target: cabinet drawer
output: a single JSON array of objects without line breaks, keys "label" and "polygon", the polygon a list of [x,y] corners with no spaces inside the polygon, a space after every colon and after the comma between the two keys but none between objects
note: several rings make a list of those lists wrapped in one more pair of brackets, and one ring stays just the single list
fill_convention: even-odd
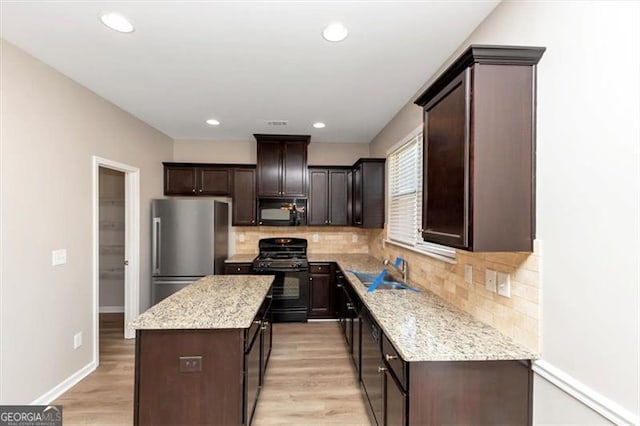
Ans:
[{"label": "cabinet drawer", "polygon": [[386,363],[404,389],[407,390],[407,363],[402,360],[402,359],[386,336],[383,336],[382,347],[382,355]]},{"label": "cabinet drawer", "polygon": [[310,264],[310,273],[313,274],[329,274],[331,271],[331,265],[329,264]]},{"label": "cabinet drawer", "polygon": [[225,265],[225,273],[228,274],[253,274],[253,271],[252,264],[238,263],[229,263]]}]

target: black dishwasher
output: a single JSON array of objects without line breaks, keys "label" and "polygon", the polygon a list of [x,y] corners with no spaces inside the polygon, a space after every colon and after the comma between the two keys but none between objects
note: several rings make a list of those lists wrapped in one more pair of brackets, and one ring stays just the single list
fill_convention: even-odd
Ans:
[{"label": "black dishwasher", "polygon": [[362,328],[361,333],[361,381],[366,395],[376,424],[380,425],[384,424],[384,404],[383,395],[384,383],[383,364],[381,354],[381,333],[379,328],[370,316],[368,312],[363,308],[360,315]]}]

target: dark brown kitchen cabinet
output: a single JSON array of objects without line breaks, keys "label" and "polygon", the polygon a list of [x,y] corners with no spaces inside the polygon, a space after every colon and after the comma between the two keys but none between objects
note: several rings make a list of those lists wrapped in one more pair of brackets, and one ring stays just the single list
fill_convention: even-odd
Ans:
[{"label": "dark brown kitchen cabinet", "polygon": [[383,228],[385,217],[385,159],[373,158],[366,158],[358,160],[354,165],[352,174],[353,184],[352,194],[353,196],[352,205],[352,222],[353,226],[365,228]]},{"label": "dark brown kitchen cabinet", "polygon": [[334,277],[332,273],[333,269],[331,263],[320,263],[316,264],[312,263],[310,266],[309,282],[310,286],[309,293],[309,318],[320,319],[327,319],[334,318],[333,305],[333,295]]},{"label": "dark brown kitchen cabinet", "polygon": [[225,274],[230,275],[249,275],[253,274],[253,270],[252,263],[225,263]]},{"label": "dark brown kitchen cabinet", "polygon": [[256,169],[251,165],[246,167],[239,167],[233,168],[232,211],[232,226],[252,226],[256,225],[256,194],[255,190],[256,174]]},{"label": "dark brown kitchen cabinet", "polygon": [[385,415],[385,425],[392,426],[403,426],[407,424],[407,397],[406,393],[402,387],[397,381],[388,369],[385,369],[384,385]]},{"label": "dark brown kitchen cabinet", "polygon": [[310,139],[309,135],[278,135],[254,134],[257,141],[257,192],[259,197],[306,197],[307,191],[307,147]]},{"label": "dark brown kitchen cabinet", "polygon": [[227,165],[210,165],[190,163],[164,163],[164,195],[211,196],[229,196],[231,193],[231,168]]},{"label": "dark brown kitchen cabinet", "polygon": [[422,237],[426,241],[471,251],[532,251],[535,234],[535,86],[536,65],[546,49],[541,47],[483,46],[472,45],[415,101],[424,109],[424,156]]},{"label": "dark brown kitchen cabinet", "polygon": [[349,174],[349,168],[343,167],[326,167],[314,166],[309,168],[309,202],[308,225],[320,226],[324,225],[341,226],[350,225],[349,208],[349,182],[348,178]]}]

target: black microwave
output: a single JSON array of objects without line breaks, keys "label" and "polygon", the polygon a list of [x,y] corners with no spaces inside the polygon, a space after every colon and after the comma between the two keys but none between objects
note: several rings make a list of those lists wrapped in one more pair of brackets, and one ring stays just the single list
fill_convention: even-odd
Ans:
[{"label": "black microwave", "polygon": [[306,217],[307,203],[307,199],[290,199],[258,198],[258,224],[265,226],[305,226],[307,223]]}]

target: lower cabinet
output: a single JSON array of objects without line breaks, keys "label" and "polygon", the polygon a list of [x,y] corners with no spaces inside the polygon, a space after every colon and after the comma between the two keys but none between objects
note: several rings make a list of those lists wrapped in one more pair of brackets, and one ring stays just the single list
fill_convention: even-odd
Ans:
[{"label": "lower cabinet", "polygon": [[530,425],[532,421],[532,373],[530,361],[444,361],[406,362],[386,337],[367,309],[363,306],[360,310],[361,330],[360,377],[363,396],[367,405],[372,424],[400,426],[412,425],[475,424],[493,424]]},{"label": "lower cabinet", "polygon": [[309,293],[309,318],[320,319],[326,319],[335,318],[333,308],[333,292],[334,282],[333,267],[331,263],[311,263],[310,266],[309,282],[310,286]]},{"label": "lower cabinet", "polygon": [[243,418],[244,424],[250,424],[254,414],[260,389],[261,351],[261,345],[260,320],[257,320],[257,329],[253,337],[249,337],[250,341],[248,347],[245,357],[245,366],[244,370],[245,384],[244,409],[244,414]]},{"label": "lower cabinet", "polygon": [[253,274],[253,270],[252,263],[225,263],[225,274],[230,275],[249,275]]}]

